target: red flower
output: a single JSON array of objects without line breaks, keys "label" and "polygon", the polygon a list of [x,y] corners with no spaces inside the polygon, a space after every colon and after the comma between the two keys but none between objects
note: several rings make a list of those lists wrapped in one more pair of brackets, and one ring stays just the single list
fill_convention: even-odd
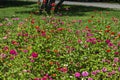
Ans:
[{"label": "red flower", "polygon": [[17,41],[13,40],[12,41],[11,43],[14,45],[17,45],[18,44]]},{"label": "red flower", "polygon": [[51,10],[54,11],[55,9],[56,8],[52,7]]},{"label": "red flower", "polygon": [[54,7],[55,5],[55,3],[52,3],[51,6]]},{"label": "red flower", "polygon": [[35,78],[32,80],[40,80],[40,78]]},{"label": "red flower", "polygon": [[34,58],[37,58],[38,56],[39,55],[35,52],[34,52],[30,55]]},{"label": "red flower", "polygon": [[57,31],[63,31],[65,29],[63,28],[57,28]]},{"label": "red flower", "polygon": [[35,19],[32,19],[31,22],[31,24],[34,24],[35,23]]},{"label": "red flower", "polygon": [[109,49],[105,51],[108,52],[108,53],[112,51]]},{"label": "red flower", "polygon": [[66,67],[64,67],[59,70],[65,73],[68,71],[68,68]]},{"label": "red flower", "polygon": [[44,5],[46,2],[46,0],[43,0]]},{"label": "red flower", "polygon": [[46,36],[46,32],[44,30],[42,31],[41,32],[41,36]]}]

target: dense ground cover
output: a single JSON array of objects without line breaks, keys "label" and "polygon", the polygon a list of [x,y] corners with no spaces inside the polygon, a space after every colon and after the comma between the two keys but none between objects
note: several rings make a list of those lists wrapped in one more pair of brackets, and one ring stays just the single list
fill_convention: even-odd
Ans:
[{"label": "dense ground cover", "polygon": [[66,7],[62,11],[63,15],[59,13],[53,16],[38,15],[37,7],[34,3],[33,5],[22,6],[16,7],[10,7],[8,6],[0,9],[0,48],[0,79],[5,80],[42,80],[81,80],[79,79],[88,80],[119,80],[120,78],[120,24],[119,20],[120,18],[118,10],[113,10],[97,8],[91,7],[92,8],[81,6],[63,6]]}]

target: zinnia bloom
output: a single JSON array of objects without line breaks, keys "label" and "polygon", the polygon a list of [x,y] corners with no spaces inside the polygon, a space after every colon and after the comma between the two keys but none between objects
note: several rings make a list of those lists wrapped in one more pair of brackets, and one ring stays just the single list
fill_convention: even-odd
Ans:
[{"label": "zinnia bloom", "polygon": [[118,67],[118,71],[120,72],[120,67]]},{"label": "zinnia bloom", "polygon": [[87,71],[83,71],[82,74],[83,77],[87,77],[89,74]]},{"label": "zinnia bloom", "polygon": [[13,49],[11,51],[10,49],[10,54],[15,55],[17,55],[17,51]]},{"label": "zinnia bloom", "polygon": [[37,58],[38,56],[39,55],[35,52],[34,52],[30,55],[34,58]]},{"label": "zinnia bloom", "polygon": [[103,67],[105,68],[102,68],[103,73],[104,72],[107,72],[107,68]]},{"label": "zinnia bloom", "polygon": [[115,63],[119,61],[119,58],[117,57],[115,58],[114,59],[113,61],[115,62]]},{"label": "zinnia bloom", "polygon": [[80,77],[80,73],[78,72],[77,72],[73,75],[77,78]]},{"label": "zinnia bloom", "polygon": [[51,6],[54,7],[55,5],[55,3],[52,3]]},{"label": "zinnia bloom", "polygon": [[88,78],[88,80],[93,80],[93,78]]},{"label": "zinnia bloom", "polygon": [[68,71],[67,67],[64,67],[60,69],[62,72],[66,73]]},{"label": "zinnia bloom", "polygon": [[105,42],[108,44],[109,42],[110,44],[110,40],[108,38]]}]

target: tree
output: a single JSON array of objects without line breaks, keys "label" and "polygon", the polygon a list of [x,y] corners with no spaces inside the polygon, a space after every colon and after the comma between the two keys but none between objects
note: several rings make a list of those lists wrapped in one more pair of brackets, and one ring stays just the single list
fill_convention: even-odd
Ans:
[{"label": "tree", "polygon": [[[42,5],[40,8],[40,11],[43,11],[44,10],[49,13],[51,9],[52,11],[53,9],[56,13],[57,12],[59,7],[61,7],[61,6],[64,1],[65,0],[60,0],[58,4],[55,5],[55,1],[57,0],[43,0]],[[40,0],[38,0],[38,3],[40,3]]]}]

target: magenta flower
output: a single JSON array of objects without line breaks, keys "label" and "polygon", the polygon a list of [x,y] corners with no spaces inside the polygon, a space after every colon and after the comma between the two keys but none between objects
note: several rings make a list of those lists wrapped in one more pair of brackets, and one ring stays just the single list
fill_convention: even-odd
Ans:
[{"label": "magenta flower", "polygon": [[89,78],[86,80],[93,80],[93,78]]},{"label": "magenta flower", "polygon": [[46,32],[44,31],[42,31],[41,34],[41,36],[45,37],[46,36]]},{"label": "magenta flower", "polygon": [[97,73],[101,72],[99,71],[101,70],[96,70]]},{"label": "magenta flower", "polygon": [[118,52],[113,53],[116,55],[117,55],[120,53]]},{"label": "magenta flower", "polygon": [[38,56],[39,55],[35,52],[34,52],[30,55],[34,58],[37,58]]},{"label": "magenta flower", "polygon": [[19,18],[12,18],[12,20],[19,20]]},{"label": "magenta flower", "polygon": [[114,63],[119,62],[119,58],[117,56],[116,59],[115,57],[113,61],[116,62]]},{"label": "magenta flower", "polygon": [[29,51],[25,49],[25,50],[22,51],[25,53],[27,53]]},{"label": "magenta flower", "polygon": [[103,67],[105,68],[102,68],[103,73],[104,72],[107,72],[107,68]]},{"label": "magenta flower", "polygon": [[111,74],[113,75],[116,74],[116,71],[112,70]]},{"label": "magenta flower", "polygon": [[112,75],[112,73],[110,72],[108,72],[108,77],[111,77]]},{"label": "magenta flower", "polygon": [[91,33],[87,33],[87,36],[93,36],[93,34]]},{"label": "magenta flower", "polygon": [[17,51],[13,49],[11,51],[10,49],[10,54],[15,55],[17,55]]},{"label": "magenta flower", "polygon": [[108,45],[110,47],[114,46],[113,45],[113,43],[109,42]]},{"label": "magenta flower", "polygon": [[68,68],[66,67],[64,67],[60,69],[62,72],[66,73],[68,70]]},{"label": "magenta flower", "polygon": [[118,71],[120,72],[120,67],[118,67]]},{"label": "magenta flower", "polygon": [[96,44],[96,38],[90,38],[85,41],[88,42],[89,42],[93,44]]},{"label": "magenta flower", "polygon": [[78,72],[77,72],[73,75],[77,78],[80,77],[80,73]]},{"label": "magenta flower", "polygon": [[101,71],[99,70],[94,70],[96,71],[92,71],[91,74],[94,75],[95,75]]},{"label": "magenta flower", "polygon": [[82,74],[83,77],[87,77],[89,74],[87,71],[83,71]]},{"label": "magenta flower", "polygon": [[110,44],[110,40],[108,38],[105,42],[108,44],[109,42]]},{"label": "magenta flower", "polygon": [[95,76],[97,73],[96,71],[92,71],[91,74]]}]

